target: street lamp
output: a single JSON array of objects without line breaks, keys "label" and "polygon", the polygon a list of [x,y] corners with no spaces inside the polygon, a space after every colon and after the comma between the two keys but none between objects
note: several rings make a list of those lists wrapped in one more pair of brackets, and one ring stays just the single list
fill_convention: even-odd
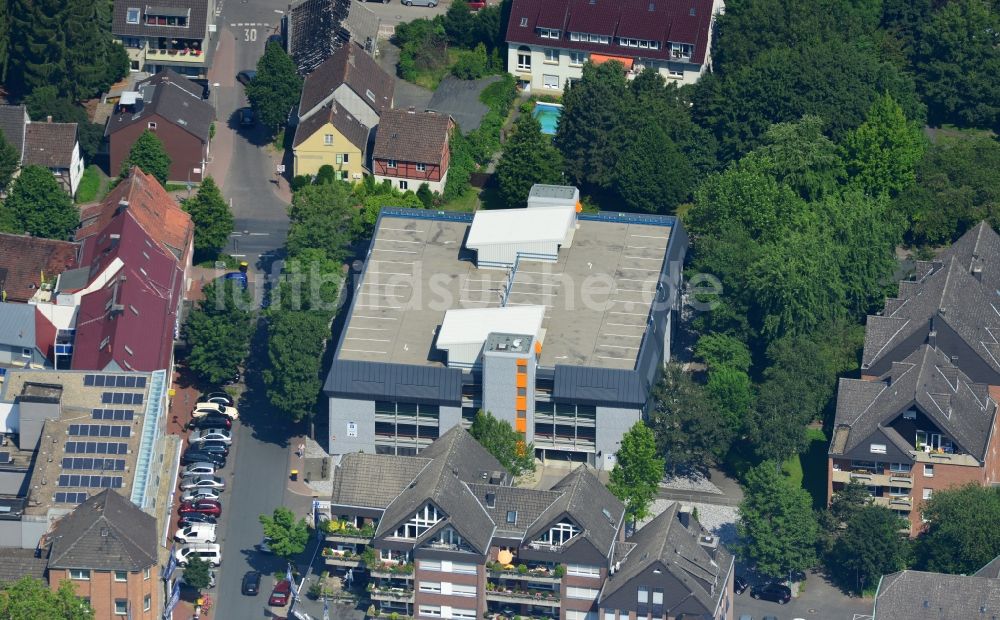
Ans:
[{"label": "street lamp", "polygon": [[220,87],[220,83],[216,82],[212,84],[214,99],[214,107],[218,110],[218,88]]}]

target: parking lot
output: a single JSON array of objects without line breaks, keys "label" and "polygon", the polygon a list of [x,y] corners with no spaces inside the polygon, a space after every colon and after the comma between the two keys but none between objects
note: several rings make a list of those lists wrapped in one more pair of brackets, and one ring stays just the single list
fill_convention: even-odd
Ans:
[{"label": "parking lot", "polygon": [[798,596],[783,606],[773,602],[753,599],[749,590],[736,597],[734,608],[736,620],[744,614],[748,615],[754,620],[760,620],[765,616],[773,616],[780,620],[810,619],[825,620],[863,620],[871,617],[873,600],[847,596],[817,573],[811,572]]}]

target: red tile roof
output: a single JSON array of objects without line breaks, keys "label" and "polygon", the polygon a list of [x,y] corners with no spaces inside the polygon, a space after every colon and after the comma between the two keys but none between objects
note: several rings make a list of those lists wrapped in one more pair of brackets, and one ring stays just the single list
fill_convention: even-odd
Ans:
[{"label": "red tile roof", "polygon": [[140,222],[135,211],[127,209],[114,218],[100,233],[90,237],[84,242],[83,257],[90,265],[92,279],[120,262],[124,263],[107,285],[82,297],[77,320],[72,368],[86,370],[113,369],[147,371],[169,368],[171,358],[178,308],[183,292],[184,269],[173,254],[156,243]]},{"label": "red tile roof", "polygon": [[43,273],[46,281],[54,280],[56,276],[66,270],[75,268],[78,264],[79,244],[71,242],[39,238],[24,235],[0,234],[0,290],[6,292],[6,301],[25,302],[32,297],[40,284]]},{"label": "red tile roof", "polygon": [[385,111],[380,118],[380,122],[377,128],[373,154],[374,159],[441,165],[452,124],[449,116],[430,112],[419,112],[397,109]]},{"label": "red tile roof", "polygon": [[[713,0],[513,0],[505,41],[512,44],[525,44],[593,52],[599,54],[669,60],[671,55],[669,43],[693,44],[694,48],[690,63],[703,64],[707,56],[713,5]],[[617,38],[624,38],[659,41],[661,45],[657,50],[620,46]],[[596,43],[570,40],[569,32],[576,32],[609,36],[613,40],[607,45]],[[556,40],[540,37],[538,28],[560,30],[560,39]]]},{"label": "red tile roof", "polygon": [[190,217],[152,176],[148,175],[134,167],[128,178],[124,180],[98,205],[85,209],[81,215],[81,226],[76,235],[76,240],[84,240],[105,229],[122,207],[131,212],[147,234],[160,243],[185,265],[189,263],[194,231],[194,226]]}]

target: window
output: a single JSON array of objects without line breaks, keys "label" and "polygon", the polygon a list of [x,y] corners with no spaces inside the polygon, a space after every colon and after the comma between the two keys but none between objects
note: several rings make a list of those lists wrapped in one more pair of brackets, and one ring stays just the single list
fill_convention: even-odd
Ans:
[{"label": "window", "polygon": [[454,619],[472,620],[476,618],[476,611],[469,609],[461,609],[453,608],[451,616]]},{"label": "window", "polygon": [[933,489],[928,488],[924,488],[922,496],[924,500],[930,500],[932,497],[933,493]]},{"label": "window", "polygon": [[563,545],[580,532],[579,528],[569,521],[561,521],[551,528],[540,537],[539,541],[553,545]]},{"label": "window", "polygon": [[910,472],[911,468],[911,465],[907,463],[890,463],[890,472]]},{"label": "window", "polygon": [[140,24],[140,8],[127,8],[126,20],[127,24]]},{"label": "window", "polygon": [[344,170],[340,172],[341,176],[341,180],[347,181],[349,178],[349,172],[350,171]]},{"label": "window", "polygon": [[606,610],[604,614],[604,620],[616,620],[616,614],[614,610]]},{"label": "window", "polygon": [[398,538],[414,539],[421,536],[434,525],[440,521],[443,517],[439,514],[435,506],[429,503],[420,510],[406,523],[397,529],[394,536]]},{"label": "window", "polygon": [[598,566],[575,564],[567,564],[567,575],[573,576],[592,577],[596,578],[600,576],[600,567]]},{"label": "window", "polygon": [[531,49],[525,46],[518,47],[517,58],[517,69],[523,71],[531,71]]},{"label": "window", "polygon": [[127,576],[128,576],[126,571],[116,570],[114,573],[114,581],[119,582],[123,582],[127,581]]},{"label": "window", "polygon": [[527,27],[528,23],[528,18],[526,17],[522,17],[520,21],[520,27]]},{"label": "window", "polygon": [[339,165],[343,163],[343,155],[339,153],[335,155],[335,163]]},{"label": "window", "polygon": [[426,164],[418,163],[415,166],[416,171],[421,172],[425,172],[426,170]]},{"label": "window", "polygon": [[420,605],[418,611],[420,616],[429,617],[441,617],[441,608],[438,606]]},{"label": "window", "polygon": [[419,592],[437,593],[441,593],[441,582],[425,582],[421,581],[419,585]]},{"label": "window", "polygon": [[397,167],[397,161],[391,159],[387,161],[387,168],[392,169],[396,169]]},{"label": "window", "polygon": [[151,130],[155,130],[157,127],[156,122],[151,121],[147,123],[147,128]]},{"label": "window", "polygon": [[450,572],[462,574],[477,574],[477,568],[475,564],[467,563],[462,563],[456,562],[452,564]]},{"label": "window", "polygon": [[675,78],[682,78],[684,73],[682,69],[672,65],[668,65],[668,73],[670,77]]},{"label": "window", "polygon": [[934,477],[934,464],[925,464],[923,470],[924,468],[924,476],[929,478]]},{"label": "window", "polygon": [[143,611],[149,611],[151,608],[151,595],[148,594],[144,596],[143,603]]},{"label": "window", "polygon": [[349,155],[348,153],[344,153],[343,155],[342,153],[342,160],[344,164],[350,163],[349,162]]},{"label": "window", "polygon": [[569,62],[570,66],[579,66],[583,65],[586,61],[586,54],[582,52],[574,52],[570,51],[569,54]]},{"label": "window", "polygon": [[436,560],[420,560],[418,563],[420,569],[427,571],[441,571],[441,562]]},{"label": "window", "polygon": [[909,495],[909,489],[901,487],[889,486],[889,495],[893,497],[903,497]]},{"label": "window", "polygon": [[324,137],[324,145],[328,146],[333,144],[333,135],[331,134],[325,134]]},{"label": "window", "polygon": [[27,358],[31,358],[32,356],[32,349],[30,348],[22,348],[22,357]]},{"label": "window", "polygon": [[143,579],[148,581],[151,577],[151,568],[147,567],[143,572]]},{"label": "window", "polygon": [[516,524],[517,520],[517,511],[507,511],[506,522],[510,524]]},{"label": "window", "polygon": [[408,188],[408,182],[404,180],[400,180],[399,183],[399,189],[402,190],[407,190]]},{"label": "window", "polygon": [[90,580],[90,570],[86,569],[69,569],[70,579],[75,580]]},{"label": "window", "polygon": [[663,605],[663,589],[653,589],[653,605]]},{"label": "window", "polygon": [[648,604],[649,600],[649,588],[646,586],[639,586],[637,594],[637,602],[640,604]]},{"label": "window", "polygon": [[592,600],[596,599],[599,593],[599,590],[594,588],[568,587],[566,588],[567,598],[586,600]]},{"label": "window", "polygon": [[547,49],[544,51],[545,57],[545,62],[550,63],[558,63],[560,58],[560,54],[559,50],[555,49]]},{"label": "window", "polygon": [[477,594],[477,586],[473,585],[459,584],[450,584],[452,595],[463,597],[475,597]]},{"label": "window", "polygon": [[561,34],[560,30],[554,29],[543,28],[539,28],[539,36],[542,38],[555,39],[559,39]]},{"label": "window", "polygon": [[693,45],[678,43],[671,43],[671,57],[676,58],[690,58],[693,52]]},{"label": "window", "polygon": [[559,89],[559,77],[556,75],[543,75],[543,79],[544,87],[550,89]]},{"label": "window", "polygon": [[116,599],[114,602],[114,611],[115,615],[126,615],[128,612],[128,601],[123,599]]},{"label": "window", "polygon": [[870,452],[878,454],[885,454],[887,449],[886,444],[879,444],[871,443],[870,446]]}]

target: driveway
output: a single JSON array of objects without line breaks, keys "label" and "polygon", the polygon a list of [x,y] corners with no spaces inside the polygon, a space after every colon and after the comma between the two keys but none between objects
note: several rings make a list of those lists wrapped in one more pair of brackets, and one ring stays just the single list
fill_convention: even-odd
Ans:
[{"label": "driveway", "polygon": [[428,108],[443,114],[450,114],[465,134],[478,128],[484,115],[488,112],[488,107],[480,101],[480,94],[490,84],[501,79],[495,75],[476,80],[461,80],[452,76],[447,76],[438,86],[429,103]]},{"label": "driveway", "polygon": [[818,573],[810,572],[803,589],[797,598],[793,598],[788,604],[780,605],[772,602],[752,599],[749,590],[736,597],[734,607],[736,619],[742,614],[747,614],[758,620],[766,615],[775,615],[781,620],[790,620],[794,618],[825,620],[859,620],[871,616],[874,600],[847,596]]},{"label": "driveway", "polygon": [[406,81],[398,76],[396,66],[399,60],[400,48],[388,41],[380,41],[379,46],[379,54],[376,60],[381,68],[395,78],[395,83],[393,99],[393,107],[399,109],[405,109],[412,107],[416,110],[422,111],[428,109],[433,93],[426,89]]}]

